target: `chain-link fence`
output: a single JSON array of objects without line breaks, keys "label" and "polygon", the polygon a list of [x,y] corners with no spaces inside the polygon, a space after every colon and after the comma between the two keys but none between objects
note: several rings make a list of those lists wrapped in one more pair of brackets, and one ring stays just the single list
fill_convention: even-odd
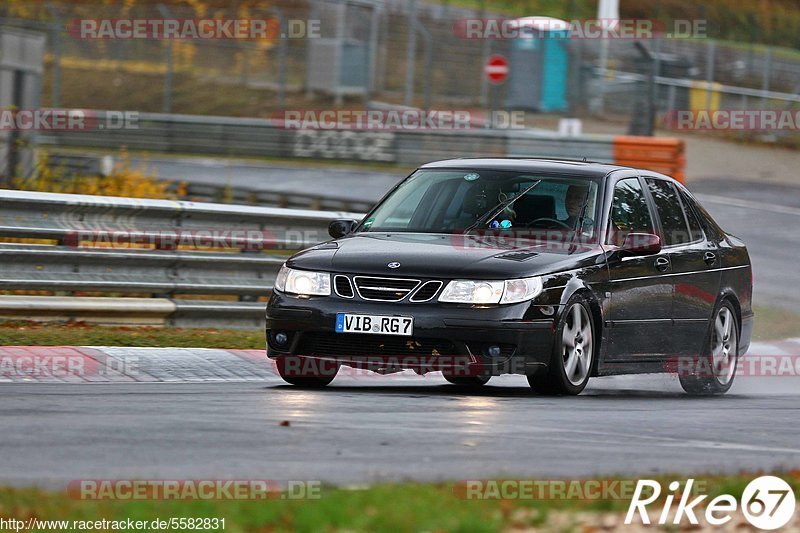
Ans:
[{"label": "chain-link fence", "polygon": [[[141,111],[269,116],[275,109],[312,107],[331,98],[338,104],[380,100],[417,107],[520,106],[519,98],[510,98],[512,90],[526,94],[515,74],[528,68],[524,54],[515,55],[516,41],[487,38],[466,39],[456,31],[459,21],[497,16],[489,11],[458,8],[444,3],[431,4],[412,0],[279,0],[264,7],[210,8],[203,13],[186,5],[147,4],[128,7],[78,3],[36,4],[25,17],[5,17],[1,22],[37,29],[49,35],[43,103],[55,106],[106,108],[135,108]],[[632,39],[589,40],[571,38],[565,45],[568,76],[564,78],[567,106],[553,108],[557,112],[633,115],[650,73],[654,72],[657,107],[662,110],[690,107],[702,100],[703,89],[709,94],[707,103],[716,107],[796,106],[800,82],[800,51],[746,43],[728,43],[708,38],[660,39],[642,41],[653,57],[646,61]],[[79,19],[122,19],[256,18],[273,20],[277,29],[268,38],[252,40],[81,39],[68,29]],[[512,58],[510,81],[499,88],[489,84],[482,69],[492,53]],[[318,34],[300,33],[300,38],[292,38],[289,26],[311,28],[318,21]],[[564,16],[585,14],[566,1]],[[530,105],[521,106],[545,111],[532,91]],[[609,50],[605,69],[601,50]]]}]

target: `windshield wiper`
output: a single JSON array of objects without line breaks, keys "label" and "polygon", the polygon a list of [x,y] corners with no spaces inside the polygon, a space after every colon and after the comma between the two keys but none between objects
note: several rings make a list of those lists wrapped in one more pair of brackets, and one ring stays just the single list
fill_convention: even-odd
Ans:
[{"label": "windshield wiper", "polygon": [[509,207],[520,198],[540,184],[542,180],[538,180],[519,194],[509,199],[507,199],[497,204],[481,216],[473,223],[463,230],[463,233],[467,233],[478,227],[482,223],[492,219],[505,209]]}]

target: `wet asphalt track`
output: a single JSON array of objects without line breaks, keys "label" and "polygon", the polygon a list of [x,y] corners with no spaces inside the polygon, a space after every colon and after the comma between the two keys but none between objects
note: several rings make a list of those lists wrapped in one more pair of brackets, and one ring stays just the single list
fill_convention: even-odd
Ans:
[{"label": "wet asphalt track", "polygon": [[284,385],[276,375],[264,375],[251,382],[66,384],[8,383],[0,385],[0,453],[4,458],[0,472],[3,483],[60,487],[72,479],[237,479],[318,480],[347,485],[382,481],[505,478],[568,478],[616,474],[639,476],[652,472],[694,473],[784,469],[800,467],[800,378],[741,378],[729,395],[718,398],[692,398],[683,394],[674,376],[660,375],[595,379],[581,397],[549,398],[532,395],[524,378],[513,376],[495,377],[485,389],[473,393],[448,384],[437,374],[425,376],[339,376],[327,390],[307,391]]},{"label": "wet asphalt track", "polygon": [[[0,383],[0,476],[3,483],[61,485],[68,480],[91,478],[252,478],[318,480],[346,484],[405,479],[426,480],[500,477],[559,478],[613,474],[642,475],[656,471],[681,473],[796,468],[800,465],[800,378],[742,378],[726,397],[698,399],[684,396],[673,376],[649,376],[596,379],[581,397],[552,399],[533,396],[522,377],[496,378],[478,394],[448,386],[440,377],[359,378],[338,377],[328,390],[308,392],[283,385],[274,375],[247,382],[211,383],[124,383],[104,384]],[[800,269],[796,268],[800,237],[800,195],[798,189],[772,185],[755,186],[735,183],[701,182],[690,186],[722,226],[746,240],[754,260],[756,303],[800,311]],[[324,186],[332,190],[354,180],[373,184],[359,189],[364,198],[377,198],[393,178],[346,175],[345,171],[329,174]],[[302,187],[298,176],[281,182]],[[245,180],[251,171],[243,169],[240,179]]]}]

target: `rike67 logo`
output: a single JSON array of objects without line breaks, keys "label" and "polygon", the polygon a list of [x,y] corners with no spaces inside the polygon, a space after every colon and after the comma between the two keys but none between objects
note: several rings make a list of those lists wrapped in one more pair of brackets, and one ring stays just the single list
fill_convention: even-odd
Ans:
[{"label": "rike67 logo", "polygon": [[[741,503],[732,495],[722,494],[702,505],[710,496],[706,495],[694,496],[694,479],[689,479],[683,487],[679,481],[671,482],[662,507],[655,523],[662,525],[668,524],[672,516],[672,525],[690,524],[699,525],[698,515],[702,516],[707,524],[714,526],[721,526],[727,524],[739,510],[751,525],[762,530],[776,530],[787,525],[794,516],[796,501],[792,488],[784,480],[774,476],[762,476],[749,483],[743,492]],[[649,525],[654,521],[648,506],[659,501],[663,491],[660,482],[652,480],[639,480],[625,519],[625,524],[629,525],[637,521],[637,515],[642,524]]]}]

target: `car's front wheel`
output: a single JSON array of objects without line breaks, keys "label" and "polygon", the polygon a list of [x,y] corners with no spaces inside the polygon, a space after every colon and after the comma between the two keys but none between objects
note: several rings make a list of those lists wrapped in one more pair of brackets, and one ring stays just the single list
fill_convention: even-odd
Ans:
[{"label": "car's front wheel", "polygon": [[536,374],[528,377],[529,385],[538,393],[552,395],[577,395],[583,391],[590,377],[594,358],[595,336],[594,324],[587,299],[581,295],[575,295],[569,302],[556,328],[553,353],[546,373]]},{"label": "car's front wheel", "polygon": [[738,358],[739,334],[735,311],[730,303],[725,300],[714,314],[709,334],[706,340],[704,354],[697,358],[684,358],[679,363],[679,376],[681,385],[686,392],[693,395],[704,395],[725,394],[731,387],[734,380]]},{"label": "car's front wheel", "polygon": [[327,386],[334,378],[338,372],[339,366],[336,362],[328,360],[323,360],[290,355],[286,355],[276,359],[276,364],[278,372],[282,379],[288,383],[303,388],[319,388]]}]

